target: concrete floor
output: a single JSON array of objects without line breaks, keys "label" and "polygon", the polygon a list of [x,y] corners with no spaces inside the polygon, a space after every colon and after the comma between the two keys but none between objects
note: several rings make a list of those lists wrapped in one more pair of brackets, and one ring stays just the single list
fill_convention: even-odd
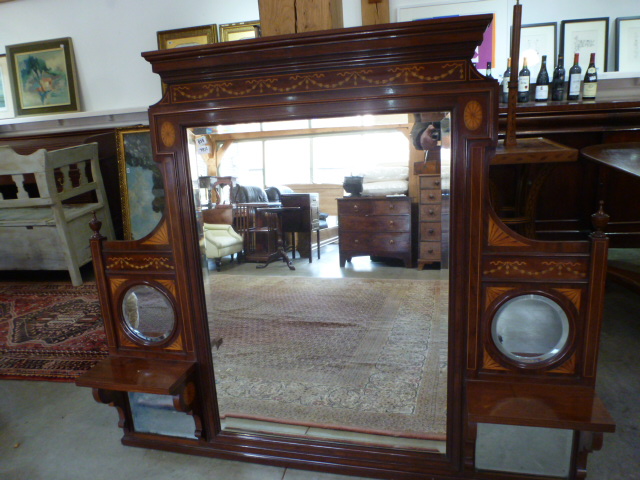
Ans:
[{"label": "concrete floor", "polygon": [[[121,431],[117,426],[117,414],[115,409],[94,402],[90,391],[67,383],[15,381],[0,381],[0,480],[104,480],[116,478],[146,480],[183,479],[266,480],[329,480],[352,479],[356,477],[320,473],[126,447],[120,445]],[[618,424],[616,434],[606,434],[603,449],[589,456],[589,480],[623,480],[640,478],[640,415],[637,411],[637,400],[640,394],[640,296],[614,284],[608,285],[599,365],[598,392]],[[262,271],[275,273],[282,265],[272,265]],[[303,260],[295,262],[302,270]],[[499,457],[505,451],[493,453]]]}]

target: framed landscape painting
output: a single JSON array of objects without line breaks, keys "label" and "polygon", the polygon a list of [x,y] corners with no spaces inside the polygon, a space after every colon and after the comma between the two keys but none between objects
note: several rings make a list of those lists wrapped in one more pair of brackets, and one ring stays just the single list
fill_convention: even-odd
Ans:
[{"label": "framed landscape painting", "polygon": [[0,55],[0,119],[12,118],[14,115],[14,108],[10,85],[6,55]]},{"label": "framed landscape painting", "polygon": [[6,49],[15,105],[15,114],[20,115],[36,115],[67,112],[74,112],[79,110],[79,103],[73,47],[71,37],[7,46]]},{"label": "framed landscape painting", "polygon": [[117,152],[120,192],[122,208],[123,232],[125,240],[139,240],[152,232],[161,220],[164,210],[164,188],[161,173],[158,166],[154,160],[151,142],[150,130],[148,126],[117,129],[116,134]]}]

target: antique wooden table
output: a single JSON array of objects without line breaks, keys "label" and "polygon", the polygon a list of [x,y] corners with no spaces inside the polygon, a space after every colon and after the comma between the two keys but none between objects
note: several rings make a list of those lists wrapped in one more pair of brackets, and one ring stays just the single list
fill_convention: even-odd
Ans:
[{"label": "antique wooden table", "polygon": [[[638,178],[640,178],[640,142],[627,142],[625,143],[602,144],[589,146],[582,149],[580,153],[583,157],[600,165],[614,169]],[[608,275],[613,279],[640,293],[640,271],[635,270],[630,270],[609,264],[608,269]]]}]

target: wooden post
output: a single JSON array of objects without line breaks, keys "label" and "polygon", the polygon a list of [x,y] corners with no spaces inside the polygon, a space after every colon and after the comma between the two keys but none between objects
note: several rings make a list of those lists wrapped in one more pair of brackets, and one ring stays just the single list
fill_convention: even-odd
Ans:
[{"label": "wooden post", "polygon": [[361,0],[362,20],[362,25],[373,25],[389,23],[390,21],[390,11],[389,0]]},{"label": "wooden post", "polygon": [[513,21],[511,45],[511,73],[508,85],[509,86],[508,103],[507,123],[505,140],[504,141],[505,147],[511,147],[516,146],[516,111],[518,83],[519,61],[520,40],[522,7],[517,0],[513,13]]},{"label": "wooden post", "polygon": [[262,35],[266,36],[324,30],[343,27],[342,0],[259,0],[260,19]]}]

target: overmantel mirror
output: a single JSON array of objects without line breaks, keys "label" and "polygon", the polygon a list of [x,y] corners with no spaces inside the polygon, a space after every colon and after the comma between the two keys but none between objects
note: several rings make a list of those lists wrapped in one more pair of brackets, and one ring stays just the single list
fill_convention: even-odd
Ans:
[{"label": "overmantel mirror", "polygon": [[[470,61],[492,17],[481,15],[257,39],[143,54],[167,86],[164,98],[149,110],[155,157],[167,187],[164,219],[150,235],[137,241],[109,242],[100,236],[98,225],[91,243],[111,356],[76,382],[93,388],[96,400],[118,407],[126,445],[384,478],[489,478],[497,471],[506,478],[576,478],[603,433],[613,425],[593,391],[607,242],[600,232],[582,242],[537,242],[510,231],[491,210],[487,177],[497,138],[498,83],[479,74]],[[560,431],[566,456],[555,470],[514,470],[495,462],[485,447],[497,434],[492,425]],[[134,284],[158,285],[160,304],[153,306],[174,322],[160,341],[154,327],[151,341],[131,341],[136,331],[122,304]],[[323,231],[312,222],[305,232],[318,241],[298,241],[301,227],[287,229],[289,218],[324,209],[338,218]],[[277,189],[275,198],[252,199],[250,186]],[[523,346],[516,338],[529,330],[539,332],[540,344]],[[523,300],[539,309],[534,315],[522,316]],[[345,193],[348,181],[361,177],[362,186]],[[567,395],[580,412],[562,410]],[[227,256],[238,253],[244,264],[228,263]],[[530,416],[529,401],[538,404],[539,417]],[[335,234],[322,244],[319,232]]]}]

